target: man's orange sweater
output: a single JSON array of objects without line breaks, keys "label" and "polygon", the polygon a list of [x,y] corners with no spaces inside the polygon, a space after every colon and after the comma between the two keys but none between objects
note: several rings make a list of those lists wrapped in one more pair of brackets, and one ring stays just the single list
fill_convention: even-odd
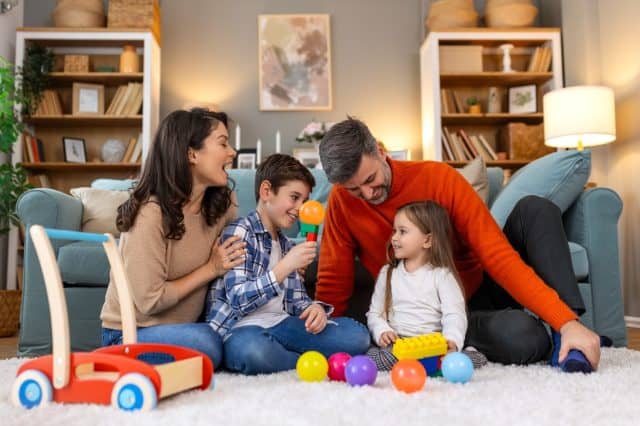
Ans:
[{"label": "man's orange sweater", "polygon": [[480,287],[484,270],[517,301],[540,317],[556,330],[569,321],[577,318],[574,312],[561,300],[556,292],[545,284],[530,267],[523,262],[518,253],[514,250],[482,201],[473,189],[459,173],[446,164],[437,162],[412,162],[388,160],[392,173],[392,185],[388,199],[380,205],[372,205],[351,195],[339,185],[334,185],[329,196],[328,205],[320,251],[316,298],[335,307],[334,315],[342,315],[353,292],[354,268],[353,260],[357,255],[364,266],[375,278],[386,261],[385,247],[391,235],[394,216],[398,208],[407,203],[422,200],[434,200],[449,212],[454,230],[454,255],[457,268],[464,285],[467,299]]}]

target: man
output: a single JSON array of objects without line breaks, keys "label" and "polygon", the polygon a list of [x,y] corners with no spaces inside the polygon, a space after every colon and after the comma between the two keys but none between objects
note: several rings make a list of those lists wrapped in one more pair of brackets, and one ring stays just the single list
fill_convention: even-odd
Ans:
[{"label": "man", "polygon": [[334,315],[343,315],[354,290],[354,257],[375,277],[386,260],[385,246],[391,234],[393,218],[397,209],[408,202],[429,199],[438,202],[448,211],[454,228],[455,262],[464,285],[469,309],[469,327],[465,343],[478,349],[494,362],[522,364],[534,363],[550,356],[550,340],[542,321],[525,312],[523,308],[528,309],[552,327],[553,352],[551,362],[566,371],[589,372],[597,368],[600,356],[599,337],[576,320],[584,310],[584,305],[577,286],[559,209],[549,201],[538,197],[526,197],[516,205],[503,230],[498,227],[486,206],[460,174],[446,164],[438,162],[398,162],[387,158],[365,124],[358,120],[350,118],[333,126],[321,141],[320,157],[329,181],[334,184],[329,197],[320,252],[315,298],[335,306]]}]

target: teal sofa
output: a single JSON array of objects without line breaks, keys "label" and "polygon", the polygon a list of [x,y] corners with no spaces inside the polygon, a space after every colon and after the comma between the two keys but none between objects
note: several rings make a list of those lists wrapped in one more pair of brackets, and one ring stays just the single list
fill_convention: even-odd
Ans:
[{"label": "teal sofa", "polygon": [[[618,253],[618,221],[622,207],[621,200],[615,192],[604,187],[584,190],[563,217],[572,255],[573,264],[587,311],[581,318],[582,322],[599,333],[611,337],[617,347],[626,345],[626,332],[623,314]],[[65,288],[70,319],[72,349],[76,351],[92,350],[100,345],[100,323],[99,316],[108,280],[108,263],[101,247],[90,243],[65,241],[53,241]],[[32,242],[27,234],[25,249],[22,309],[18,351],[18,356],[34,356],[51,353],[51,346],[49,312],[43,279]],[[33,224],[80,231],[83,207],[78,199],[51,189],[34,189],[22,195],[17,204],[18,215],[27,228]],[[255,207],[254,182],[254,170],[231,170],[231,175],[240,204],[239,215],[245,215]],[[322,170],[312,170],[317,183],[310,198],[325,202],[331,186]],[[491,204],[502,187],[502,169],[489,167],[490,194],[488,203]],[[299,229],[295,226],[287,232],[290,237],[296,237]]]}]

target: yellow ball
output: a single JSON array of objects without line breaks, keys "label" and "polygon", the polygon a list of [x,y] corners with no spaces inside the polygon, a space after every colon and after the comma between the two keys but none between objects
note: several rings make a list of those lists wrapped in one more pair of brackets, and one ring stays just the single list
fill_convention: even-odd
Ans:
[{"label": "yellow ball", "polygon": [[316,351],[308,351],[301,355],[298,360],[296,366],[297,373],[300,379],[307,382],[323,381],[327,377],[328,371],[328,363],[325,357],[320,353]]}]

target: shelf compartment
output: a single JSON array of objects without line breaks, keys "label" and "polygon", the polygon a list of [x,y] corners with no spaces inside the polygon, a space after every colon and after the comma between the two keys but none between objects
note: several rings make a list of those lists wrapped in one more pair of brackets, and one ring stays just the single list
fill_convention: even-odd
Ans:
[{"label": "shelf compartment", "polygon": [[110,126],[138,126],[142,124],[142,115],[130,116],[83,116],[66,114],[59,116],[32,116],[24,119],[25,122],[32,125],[66,127]]},{"label": "shelf compartment", "polygon": [[49,76],[54,85],[62,84],[69,84],[75,82],[80,82],[97,83],[107,85],[114,85],[125,84],[129,82],[137,81],[141,82],[143,79],[143,73],[98,72],[82,72],[78,73],[62,72],[50,72]]},{"label": "shelf compartment", "polygon": [[543,122],[543,113],[521,114],[499,113],[467,114],[468,113],[458,113],[454,114],[442,114],[442,125],[483,125],[506,124],[513,122],[521,122],[529,124],[538,124]]},{"label": "shelf compartment", "polygon": [[141,165],[140,163],[106,163],[96,162],[80,163],[58,162],[42,162],[38,163],[22,163],[22,167],[27,170],[34,172],[66,172],[89,171],[108,171],[131,170],[139,169]]},{"label": "shelf compartment", "polygon": [[501,72],[482,72],[478,73],[449,73],[440,75],[441,86],[476,86],[480,85],[489,86],[506,86],[530,84],[535,84],[537,85],[544,84],[553,79],[553,73],[549,72],[513,72],[509,73]]}]

